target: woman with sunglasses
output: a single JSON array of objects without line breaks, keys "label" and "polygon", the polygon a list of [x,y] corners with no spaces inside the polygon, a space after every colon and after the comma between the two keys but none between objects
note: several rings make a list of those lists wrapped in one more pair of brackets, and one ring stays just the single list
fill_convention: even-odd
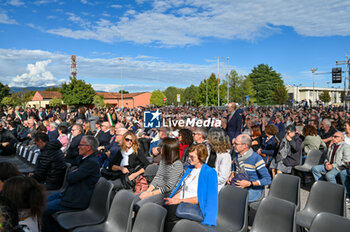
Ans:
[{"label": "woman with sunglasses", "polygon": [[120,149],[109,165],[109,169],[116,172],[120,172],[120,177],[112,182],[117,190],[124,188],[134,188],[136,178],[140,175],[144,173],[145,168],[149,165],[149,163],[145,155],[139,145],[136,137],[133,132],[127,131],[123,136],[120,146]]}]

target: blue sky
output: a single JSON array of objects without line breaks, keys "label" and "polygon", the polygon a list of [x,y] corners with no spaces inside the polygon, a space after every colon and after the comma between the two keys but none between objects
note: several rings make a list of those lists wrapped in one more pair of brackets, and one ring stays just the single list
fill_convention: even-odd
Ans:
[{"label": "blue sky", "polygon": [[[281,74],[286,84],[301,84],[305,86],[312,86],[311,68],[318,68],[318,72],[330,72],[336,61],[345,59],[345,55],[350,53],[350,0],[252,0],[248,1],[234,0],[103,0],[99,1],[85,0],[0,0],[0,82],[14,86],[46,86],[55,85],[68,80],[70,73],[70,55],[77,55],[78,78],[92,84],[95,90],[118,91],[122,87],[130,92],[164,89],[169,86],[184,87],[198,83],[213,72],[217,74],[217,62],[214,57],[224,57],[220,62],[220,77],[224,77],[229,69],[234,69],[241,75],[249,74],[252,68],[261,63],[268,64]],[[316,86],[326,87],[331,78],[330,74],[316,75]],[[334,87],[343,87],[341,83]]]}]

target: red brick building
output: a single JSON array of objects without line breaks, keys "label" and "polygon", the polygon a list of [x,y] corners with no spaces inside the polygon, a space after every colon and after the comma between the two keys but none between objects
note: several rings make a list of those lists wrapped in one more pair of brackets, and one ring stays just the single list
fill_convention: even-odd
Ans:
[{"label": "red brick building", "polygon": [[[138,93],[123,94],[123,106],[125,107],[132,108],[140,106],[145,106],[150,105],[150,101],[151,93],[149,92],[142,92]],[[49,102],[52,98],[56,97],[57,98],[62,99],[61,93],[54,91],[37,91],[30,102],[27,103],[27,106],[35,107],[37,108],[42,107],[46,108],[49,107]],[[116,106],[121,107],[122,105],[122,97],[120,93],[108,92],[96,92],[96,95],[100,96],[104,96],[104,100],[105,104],[112,106]]]}]

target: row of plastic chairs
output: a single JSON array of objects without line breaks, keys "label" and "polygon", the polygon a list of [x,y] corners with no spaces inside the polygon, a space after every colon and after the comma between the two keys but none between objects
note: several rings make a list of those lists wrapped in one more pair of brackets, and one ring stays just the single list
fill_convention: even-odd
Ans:
[{"label": "row of plastic chairs", "polygon": [[[269,193],[261,202],[258,207],[253,226],[251,231],[294,231],[297,225],[303,228],[310,229],[314,219],[320,213],[330,213],[342,217],[346,217],[345,198],[345,190],[343,186],[321,181],[315,183],[312,187],[304,209],[298,213],[300,206],[300,177],[283,174],[277,174],[271,185]],[[113,196],[113,185],[101,177],[96,186],[88,209],[81,211],[59,213],[56,218],[61,227],[67,230],[82,231],[131,231],[133,208],[136,196],[131,192],[124,190],[120,191],[113,200],[110,210],[109,203]],[[247,231],[248,225],[248,191],[232,186],[226,186],[219,192],[219,205],[216,231],[224,232],[243,231]],[[136,216],[143,218],[152,217],[141,223],[149,223],[146,228],[158,228],[149,231],[162,231],[166,211],[162,206],[147,206],[155,208],[142,216]],[[197,223],[201,231],[206,231],[209,229]],[[138,215],[145,210],[140,210]]]},{"label": "row of plastic chairs", "polygon": [[[272,197],[262,199],[261,205],[257,213],[257,217],[250,231],[251,232],[269,232],[273,231],[284,232],[284,231],[293,232],[298,231],[296,225],[296,209],[295,205],[287,201]],[[344,217],[329,213],[321,212],[315,216],[310,227],[309,232],[327,232],[331,231],[336,232],[348,232],[350,227],[350,220]],[[193,221],[186,220],[182,220],[177,223],[172,231],[175,232],[199,232],[210,231],[210,229],[205,228],[200,224]],[[218,228],[214,231],[221,232]],[[235,231],[234,229],[229,231]]]},{"label": "row of plastic chairs", "polygon": [[[273,180],[268,195],[258,205],[256,215],[250,231],[255,232],[265,232],[272,231],[287,232],[302,231],[306,228],[310,231],[317,231],[322,222],[320,218],[325,218],[323,214],[327,215],[331,214],[333,219],[336,223],[338,220],[341,225],[333,224],[332,232],[338,232],[349,231],[350,220],[346,218],[345,190],[343,186],[327,182],[321,181],[314,183],[310,191],[305,207],[302,211],[298,212],[300,208],[300,177],[283,174],[278,174]],[[202,231],[235,232],[242,232],[247,231],[247,212],[244,197],[244,190],[231,186],[226,186],[219,192],[219,209],[217,219],[217,225],[216,229],[206,227],[198,223],[186,220],[182,220],[175,225],[173,232]],[[328,230],[321,231],[331,231],[327,225]]]},{"label": "row of plastic chairs", "polygon": [[[166,211],[163,207],[153,203],[148,203],[142,206],[138,212],[134,223],[132,223],[133,219],[133,208],[136,201],[136,197],[134,193],[126,190],[120,190],[114,197],[113,190],[113,185],[104,178],[100,178],[96,185],[88,208],[81,211],[62,211],[52,215],[61,227],[66,230],[72,230],[75,232],[93,232],[105,231],[122,232],[136,232],[147,231],[152,232],[163,231],[166,213]],[[110,204],[110,200],[113,199],[111,206]]]},{"label": "row of plastic chairs", "polygon": [[9,162],[15,164],[18,168],[18,169],[21,173],[26,174],[34,171],[36,165],[37,159],[40,153],[40,149],[39,149],[34,145],[25,145],[21,143],[17,143],[16,145],[15,143],[16,150],[15,155],[11,156],[4,156],[0,157],[0,162]]}]

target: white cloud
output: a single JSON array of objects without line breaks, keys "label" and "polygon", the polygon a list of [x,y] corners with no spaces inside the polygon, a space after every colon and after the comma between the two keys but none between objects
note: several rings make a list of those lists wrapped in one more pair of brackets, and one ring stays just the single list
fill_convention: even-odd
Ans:
[{"label": "white cloud", "polygon": [[[205,76],[209,76],[211,72],[216,70],[216,62],[206,65],[202,65],[166,62],[154,57],[143,56],[125,57],[122,62],[117,58],[89,58],[77,56],[77,62],[78,78],[85,80],[88,83],[99,86],[112,86],[117,87],[123,83],[126,90],[133,91],[142,91],[142,85],[146,90],[163,89],[169,86],[186,87],[192,84],[198,85],[203,80]],[[70,72],[70,55],[63,54],[39,50],[28,50],[0,49],[0,82],[7,84],[23,86],[57,84],[62,79],[68,79]],[[225,71],[222,67],[220,76],[224,76]],[[121,81],[121,70],[123,82]]]},{"label": "white cloud", "polygon": [[50,86],[57,85],[58,80],[56,80],[51,72],[46,70],[47,66],[53,61],[50,60],[47,60],[43,61],[38,61],[34,64],[28,64],[27,67],[27,72],[22,74],[23,75],[18,75],[10,82],[9,86],[23,87],[28,86]]},{"label": "white cloud", "polygon": [[119,9],[122,8],[122,5],[114,4],[110,6],[113,8]]},{"label": "white cloud", "polygon": [[9,16],[4,12],[0,12],[0,23],[7,24],[17,24],[16,20],[9,18]]},{"label": "white cloud", "polygon": [[79,1],[83,4],[88,4],[88,1],[86,0],[81,0]]},{"label": "white cloud", "polygon": [[23,6],[24,4],[25,3],[19,0],[11,0],[7,2],[9,5],[16,6]]},{"label": "white cloud", "polygon": [[[151,9],[138,11],[128,8],[118,22],[107,22],[101,23],[101,19],[87,26],[83,24],[83,29],[73,30],[69,28],[50,28],[47,32],[75,39],[88,39],[99,40],[104,42],[127,41],[143,44],[153,44],[165,46],[182,46],[199,44],[207,38],[254,40],[279,32],[282,25],[293,28],[298,34],[306,36],[330,36],[337,35],[346,36],[350,35],[349,23],[350,19],[350,1],[336,0],[311,0],[307,1],[301,0],[288,1],[282,0],[261,0],[243,1],[221,0],[214,1],[210,0],[193,0],[189,1],[169,0],[165,1],[155,0],[151,2]],[[137,3],[144,4],[144,0],[138,0]]]}]

